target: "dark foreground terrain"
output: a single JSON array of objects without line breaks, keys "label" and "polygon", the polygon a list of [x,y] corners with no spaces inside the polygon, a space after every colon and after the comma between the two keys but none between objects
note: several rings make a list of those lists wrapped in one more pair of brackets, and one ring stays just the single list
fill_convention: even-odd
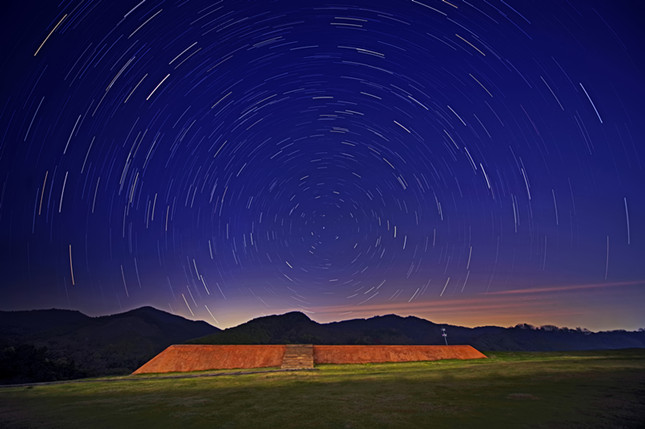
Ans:
[{"label": "dark foreground terrain", "polygon": [[220,330],[202,321],[192,321],[149,307],[142,307],[128,312],[102,317],[89,317],[77,311],[64,310],[0,311],[0,384],[8,384],[60,380],[111,375],[124,375],[130,373],[171,344],[180,343],[194,337],[213,333]]},{"label": "dark foreground terrain", "polygon": [[0,427],[17,428],[45,427],[86,428],[142,427],[167,428],[223,427],[228,428],[337,428],[420,427],[446,428],[463,427],[599,428],[614,427],[639,428],[645,420],[645,349],[615,351],[559,352],[488,352],[489,359],[386,364],[322,365],[311,371],[289,372],[270,372],[230,375],[231,370],[183,375],[138,376],[56,384],[0,388]]}]

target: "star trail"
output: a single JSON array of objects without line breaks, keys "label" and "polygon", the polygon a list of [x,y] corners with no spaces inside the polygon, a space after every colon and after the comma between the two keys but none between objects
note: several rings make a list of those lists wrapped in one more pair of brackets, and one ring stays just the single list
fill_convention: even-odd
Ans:
[{"label": "star trail", "polygon": [[347,1],[113,1],[64,0],[59,2],[21,2],[3,6],[0,122],[0,308],[73,308],[96,316],[148,305],[224,327],[261,315],[300,309],[319,322],[388,313],[411,314],[437,321],[467,325],[533,323],[608,329],[645,327],[645,192],[644,149],[645,83],[643,14],[636,1],[405,0]]}]

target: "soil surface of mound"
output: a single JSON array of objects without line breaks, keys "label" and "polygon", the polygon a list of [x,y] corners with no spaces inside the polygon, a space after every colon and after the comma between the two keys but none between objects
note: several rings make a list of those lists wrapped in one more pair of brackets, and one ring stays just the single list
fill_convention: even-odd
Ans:
[{"label": "soil surface of mound", "polygon": [[380,345],[343,345],[339,346],[333,345],[315,345],[314,350],[314,360],[316,364],[328,363],[333,364],[392,362],[427,361],[446,359],[469,359],[486,358],[486,356],[469,345],[438,346]]},{"label": "soil surface of mound", "polygon": [[156,356],[134,372],[134,374],[196,371],[216,369],[279,367],[282,363],[285,349],[285,345],[172,345]]}]

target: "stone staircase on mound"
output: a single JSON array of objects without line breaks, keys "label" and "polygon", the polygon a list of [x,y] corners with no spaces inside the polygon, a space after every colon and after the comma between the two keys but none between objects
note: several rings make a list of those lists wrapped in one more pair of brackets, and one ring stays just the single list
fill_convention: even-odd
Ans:
[{"label": "stone staircase on mound", "polygon": [[313,345],[309,344],[296,344],[294,345],[286,345],[283,361],[281,365],[281,369],[310,369],[314,367]]}]

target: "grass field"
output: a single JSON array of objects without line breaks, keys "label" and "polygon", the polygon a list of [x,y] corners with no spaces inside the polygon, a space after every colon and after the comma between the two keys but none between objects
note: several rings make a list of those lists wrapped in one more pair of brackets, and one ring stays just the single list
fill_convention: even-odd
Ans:
[{"label": "grass field", "polygon": [[0,427],[15,428],[212,428],[400,428],[408,427],[457,428],[521,427],[544,428],[645,427],[645,350],[553,353],[531,353],[489,352],[486,360],[318,366],[314,371],[254,373],[250,374],[209,376],[218,372],[201,373],[196,378],[174,378],[134,376],[116,380],[0,388]]}]

